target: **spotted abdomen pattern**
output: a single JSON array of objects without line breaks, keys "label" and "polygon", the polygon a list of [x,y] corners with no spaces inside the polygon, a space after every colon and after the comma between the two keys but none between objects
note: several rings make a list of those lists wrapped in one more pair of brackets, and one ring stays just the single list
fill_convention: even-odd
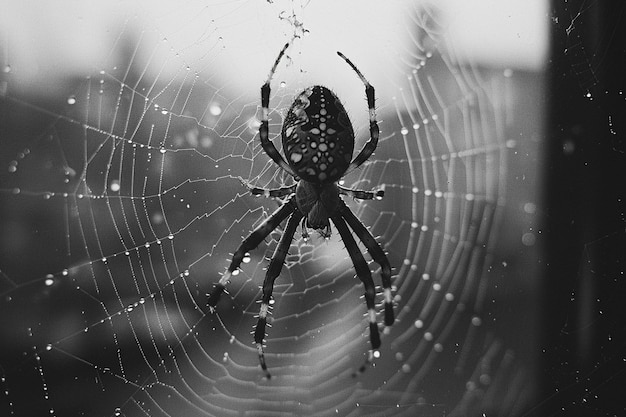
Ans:
[{"label": "spotted abdomen pattern", "polygon": [[354,147],[354,132],[346,111],[336,95],[326,87],[320,86],[313,86],[306,89],[296,97],[288,112],[283,124],[282,133],[283,148],[287,161],[301,179],[314,183],[327,183],[334,182],[343,176],[351,161]]}]

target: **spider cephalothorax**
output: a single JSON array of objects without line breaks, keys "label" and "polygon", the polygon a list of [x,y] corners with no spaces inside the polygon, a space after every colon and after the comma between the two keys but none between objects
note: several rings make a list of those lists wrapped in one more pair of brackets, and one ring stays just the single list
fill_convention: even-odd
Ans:
[{"label": "spider cephalothorax", "polygon": [[368,312],[371,346],[374,351],[380,347],[380,339],[375,310],[375,286],[367,263],[354,239],[350,228],[363,243],[374,261],[380,265],[385,307],[385,325],[393,325],[394,319],[391,290],[391,268],[385,253],[368,230],[341,199],[341,194],[364,200],[381,199],[384,193],[381,189],[374,192],[348,189],[336,184],[346,173],[360,166],[372,155],[378,143],[379,131],[376,119],[374,89],[350,60],[338,52],[364,83],[370,118],[370,138],[356,157],[352,159],[355,141],[354,132],[346,111],[336,95],[326,87],[314,86],[307,88],[297,96],[287,112],[281,133],[286,161],[269,139],[268,127],[270,83],[274,73],[289,44],[286,44],[279,54],[261,91],[262,116],[259,134],[262,147],[269,157],[281,168],[295,178],[297,184],[277,189],[269,190],[248,186],[251,194],[277,198],[287,197],[286,201],[245,239],[233,255],[230,265],[215,287],[208,299],[209,308],[213,311],[230,278],[236,274],[244,258],[287,218],[288,220],[279,243],[271,259],[263,285],[260,311],[254,334],[254,338],[261,366],[269,378],[263,350],[266,322],[269,311],[274,282],[281,270],[297,227],[302,221],[302,237],[308,238],[307,227],[317,230],[325,237],[330,236],[331,220],[344,243],[355,268],[356,274],[365,287],[365,298]]},{"label": "spider cephalothorax", "polygon": [[305,216],[306,220],[305,226],[320,231],[323,237],[330,237],[330,228],[329,217],[331,213],[335,213],[339,209],[342,202],[339,196],[340,191],[337,185],[333,183],[329,184],[321,184],[319,185],[301,180],[296,187],[295,201],[300,212]]}]

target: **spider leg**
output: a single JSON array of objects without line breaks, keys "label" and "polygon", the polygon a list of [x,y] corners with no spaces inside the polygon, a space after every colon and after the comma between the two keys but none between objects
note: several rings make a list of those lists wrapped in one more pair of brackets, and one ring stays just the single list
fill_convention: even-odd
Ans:
[{"label": "spider leg", "polygon": [[284,264],[284,262],[297,227],[303,215],[298,211],[294,211],[288,221],[285,229],[278,245],[275,250],[267,270],[263,284],[261,305],[257,323],[255,329],[254,338],[258,353],[261,366],[267,378],[271,378],[266,365],[263,348],[263,344],[265,336],[266,318],[269,311],[271,297],[275,280],[278,276]]},{"label": "spider leg", "polygon": [[372,199],[381,200],[384,196],[384,189],[382,188],[375,191],[369,191],[350,189],[340,186],[338,186],[341,194],[347,195],[357,199],[364,200],[374,200]]},{"label": "spider leg", "polygon": [[295,184],[287,187],[283,187],[275,189],[266,189],[252,186],[243,179],[244,178],[239,177],[240,182],[245,186],[252,195],[259,196],[263,196],[269,198],[278,198],[282,197],[287,196],[294,193],[296,188]]},{"label": "spider leg", "polygon": [[393,301],[391,291],[391,267],[388,259],[383,250],[373,236],[363,224],[343,202],[339,211],[348,224],[363,243],[367,249],[374,261],[380,265],[381,269],[381,275],[384,293],[385,313],[385,325],[390,326],[394,323]]},{"label": "spider leg", "polygon": [[348,65],[354,70],[365,86],[365,91],[369,110],[370,128],[370,138],[359,153],[350,164],[346,172],[346,174],[357,168],[370,158],[377,146],[379,138],[379,130],[376,117],[375,106],[375,92],[374,88],[352,62],[344,55],[340,52],[336,53],[345,60]]},{"label": "spider leg", "polygon": [[285,171],[295,177],[297,176],[292,169],[287,163],[269,138],[269,132],[268,121],[269,115],[270,83],[275,71],[289,44],[288,42],[280,52],[271,69],[268,78],[261,88],[261,101],[262,107],[261,124],[259,129],[259,133],[262,147],[268,156]]},{"label": "spider leg", "polygon": [[348,227],[341,214],[339,213],[331,217],[343,241],[353,263],[357,276],[362,282],[365,288],[365,298],[369,316],[370,341],[372,349],[375,350],[379,348],[381,343],[379,332],[376,320],[375,301],[375,286],[369,268]]},{"label": "spider leg", "polygon": [[301,224],[302,235],[302,239],[306,242],[309,240],[310,236],[308,232],[307,226],[306,223],[306,218],[303,218]]},{"label": "spider leg", "polygon": [[294,198],[291,198],[286,202],[252,232],[243,241],[233,255],[230,266],[215,286],[208,298],[208,304],[211,311],[213,311],[226,287],[232,276],[237,274],[238,268],[249,251],[254,249],[288,216],[297,209]]}]

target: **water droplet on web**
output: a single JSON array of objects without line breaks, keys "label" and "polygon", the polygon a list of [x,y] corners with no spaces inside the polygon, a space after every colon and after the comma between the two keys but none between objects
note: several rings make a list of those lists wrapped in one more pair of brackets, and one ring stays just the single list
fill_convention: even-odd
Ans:
[{"label": "water droplet on web", "polygon": [[534,214],[536,211],[536,204],[535,204],[531,202],[528,202],[524,204],[523,208],[526,213],[530,214]]},{"label": "water droplet on web", "polygon": [[67,99],[67,103],[70,105],[72,105],[76,103],[76,97],[74,96],[69,96]]},{"label": "water droplet on web", "polygon": [[249,253],[245,253],[245,254],[242,260],[243,263],[249,263],[251,261],[251,257]]},{"label": "water droplet on web", "polygon": [[222,108],[220,104],[218,103],[212,103],[209,108],[209,113],[210,111],[211,115],[216,116],[220,115],[222,112]]},{"label": "water droplet on web", "polygon": [[111,191],[116,192],[120,191],[121,185],[120,187],[120,183],[118,180],[114,180],[112,181],[111,182],[110,187],[109,187]]},{"label": "water droplet on web", "polygon": [[12,69],[10,65],[5,65],[4,69],[3,67],[3,72],[6,73],[10,73]]},{"label": "water droplet on web", "polygon": [[403,135],[407,135],[408,133],[408,129],[406,127],[402,127],[400,131],[401,134]]}]

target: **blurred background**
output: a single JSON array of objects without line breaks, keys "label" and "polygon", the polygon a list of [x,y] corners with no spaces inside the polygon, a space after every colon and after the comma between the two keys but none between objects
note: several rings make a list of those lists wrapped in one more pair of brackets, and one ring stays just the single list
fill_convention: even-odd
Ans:
[{"label": "blurred background", "polygon": [[[623,200],[605,178],[620,178],[623,155],[623,48],[616,37],[623,9],[581,2],[439,1],[356,2],[258,1],[133,2],[5,2],[0,20],[0,318],[0,415],[425,415],[617,415],[624,409],[608,390],[623,378],[622,280]],[[238,178],[268,189],[293,184],[293,179],[279,170],[259,147],[260,90],[281,47],[291,43],[273,78],[269,132],[280,150],[280,125],[295,95],[312,84],[331,87],[347,109],[356,133],[356,150],[368,139],[368,114],[362,82],[335,52],[345,53],[375,87],[381,140],[369,163],[344,178],[344,187],[386,190],[383,201],[345,201],[379,240],[393,265],[396,324],[384,330],[380,356],[362,373],[356,372],[370,354],[362,287],[339,237],[294,240],[276,287],[266,350],[272,380],[263,379],[250,332],[257,318],[263,271],[282,233],[280,227],[251,254],[213,315],[207,310],[206,297],[244,236],[271,214],[282,202],[250,196]],[[380,268],[366,257],[378,286]]]}]

